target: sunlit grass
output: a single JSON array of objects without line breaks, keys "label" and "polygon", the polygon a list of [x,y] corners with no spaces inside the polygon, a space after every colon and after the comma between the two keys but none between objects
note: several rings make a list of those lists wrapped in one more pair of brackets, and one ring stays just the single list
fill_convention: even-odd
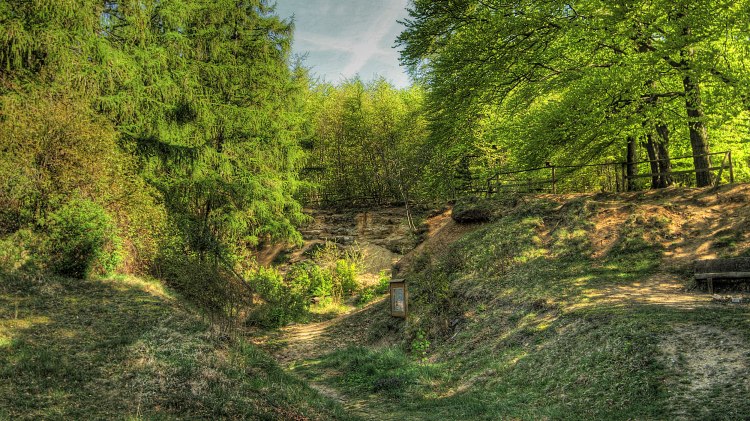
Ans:
[{"label": "sunlit grass", "polygon": [[[368,411],[416,420],[471,419],[672,419],[681,414],[699,414],[698,418],[735,418],[750,411],[750,403],[742,393],[750,393],[750,371],[745,364],[731,376],[713,376],[709,373],[722,371],[719,360],[706,361],[700,350],[714,343],[698,334],[684,339],[690,346],[675,346],[675,363],[665,354],[664,347],[674,336],[674,326],[686,323],[711,333],[731,332],[719,336],[733,357],[747,360],[750,340],[750,317],[746,306],[705,306],[708,301],[687,297],[693,304],[688,306],[668,294],[685,295],[685,286],[662,268],[665,257],[661,234],[670,241],[675,234],[665,228],[669,219],[634,215],[615,225],[606,249],[595,250],[590,238],[595,225],[596,205],[581,198],[557,211],[552,207],[522,206],[459,240],[444,254],[423,259],[426,263],[407,276],[412,297],[410,318],[400,331],[400,355],[391,347],[351,348],[325,355],[312,364],[301,364],[297,372],[342,391],[353,400],[367,402]],[[429,332],[428,361],[410,352],[418,330]],[[671,279],[669,288],[658,291],[660,279]],[[378,390],[379,384],[389,384],[390,390]]]}]

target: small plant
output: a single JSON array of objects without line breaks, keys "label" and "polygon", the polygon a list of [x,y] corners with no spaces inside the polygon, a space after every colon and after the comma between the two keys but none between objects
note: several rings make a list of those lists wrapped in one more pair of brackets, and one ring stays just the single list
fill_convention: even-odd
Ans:
[{"label": "small plant", "polygon": [[363,305],[371,301],[375,298],[375,292],[373,287],[369,287],[364,289],[363,289],[359,296],[357,300],[357,304],[362,305]]},{"label": "small plant", "polygon": [[338,259],[336,263],[334,271],[334,279],[341,292],[342,296],[348,296],[357,290],[359,285],[357,281],[357,277],[359,269],[356,263],[345,259]]},{"label": "small plant", "polygon": [[326,294],[316,296],[331,296],[336,300],[341,300],[342,298],[350,296],[358,290],[360,286],[358,280],[359,271],[362,266],[362,260],[361,253],[355,250],[342,250],[334,243],[327,242],[324,246],[318,248],[312,255],[314,260],[320,267],[315,275],[315,279],[312,281],[313,285],[322,287],[321,292]]},{"label": "small plant", "polygon": [[326,297],[331,297],[333,293],[333,278],[330,272],[315,264],[308,264],[306,268],[310,281],[310,292],[313,297],[325,298]]},{"label": "small plant", "polygon": [[52,214],[47,220],[46,227],[48,235],[46,249],[50,269],[55,273],[66,276],[80,278],[85,278],[94,273],[107,274],[115,270],[121,260],[121,241],[117,234],[115,225],[111,218],[101,206],[89,200],[83,199],[73,199]]},{"label": "small plant", "polygon": [[419,329],[416,334],[415,338],[411,344],[411,349],[413,354],[418,357],[421,362],[424,363],[427,361],[427,356],[430,345],[430,341],[427,339],[426,334],[423,329]]},{"label": "small plant", "polygon": [[383,294],[387,292],[389,287],[390,280],[391,278],[386,270],[382,270],[379,274],[378,282],[375,286],[375,294]]}]

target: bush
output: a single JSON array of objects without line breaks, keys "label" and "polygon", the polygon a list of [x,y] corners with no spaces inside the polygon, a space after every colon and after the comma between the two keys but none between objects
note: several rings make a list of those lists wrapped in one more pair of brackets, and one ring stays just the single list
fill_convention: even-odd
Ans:
[{"label": "bush", "polygon": [[121,260],[121,241],[116,232],[116,226],[110,217],[101,206],[89,200],[83,199],[73,199],[49,216],[46,222],[47,239],[45,250],[48,260],[49,267],[54,273],[71,277],[84,278],[94,274],[108,274],[116,269]]},{"label": "bush", "polygon": [[257,308],[251,315],[251,319],[255,322],[266,327],[274,327],[281,326],[300,319],[307,315],[310,303],[309,291],[310,287],[309,278],[304,270],[297,269],[291,273],[286,282],[280,273],[274,269],[261,267],[252,274],[251,282],[254,287],[265,303]]},{"label": "bush", "polygon": [[163,254],[156,260],[155,271],[154,275],[163,280],[187,301],[193,304],[203,313],[211,317],[212,321],[223,319],[228,322],[241,306],[250,300],[244,286],[239,284],[232,275],[221,267],[210,262],[202,261],[195,256],[183,252],[178,254],[175,250],[163,250]]},{"label": "bush", "polygon": [[7,237],[0,240],[0,271],[8,272],[12,272],[28,265],[32,257],[32,250],[36,244],[38,238],[30,229],[23,229],[15,232]]},{"label": "bush", "polygon": [[310,290],[311,296],[321,298],[333,296],[333,288],[334,284],[333,277],[330,272],[327,271],[318,265],[314,264],[306,265],[306,266],[310,280]]},{"label": "bush", "polygon": [[336,261],[334,273],[334,280],[335,286],[339,288],[342,296],[349,296],[357,290],[358,286],[357,277],[358,271],[358,267],[356,263],[345,259],[340,259]]}]

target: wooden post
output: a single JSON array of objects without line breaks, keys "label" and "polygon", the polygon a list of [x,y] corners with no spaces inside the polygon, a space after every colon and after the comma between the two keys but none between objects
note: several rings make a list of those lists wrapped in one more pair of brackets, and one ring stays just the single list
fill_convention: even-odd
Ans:
[{"label": "wooden post", "polygon": [[621,184],[620,178],[620,174],[618,170],[616,165],[613,165],[613,170],[615,177],[615,183],[616,191],[618,194],[621,190],[620,184]]},{"label": "wooden post", "polygon": [[728,161],[730,174],[730,184],[732,184],[734,183],[734,179],[733,164],[731,151],[728,151],[727,154]]},{"label": "wooden post", "polygon": [[726,162],[727,160],[728,154],[725,154],[724,158],[723,158],[715,181],[714,186],[717,187],[721,184],[722,174],[723,176],[723,171],[726,166]]},{"label": "wooden post", "polygon": [[638,157],[637,156],[636,140],[634,136],[629,136],[627,146],[627,157],[626,170],[628,178],[627,181],[627,191],[636,191],[636,177],[638,172],[637,161]]},{"label": "wooden post", "polygon": [[556,168],[553,164],[551,167],[552,177],[552,194],[557,194],[556,185]]}]

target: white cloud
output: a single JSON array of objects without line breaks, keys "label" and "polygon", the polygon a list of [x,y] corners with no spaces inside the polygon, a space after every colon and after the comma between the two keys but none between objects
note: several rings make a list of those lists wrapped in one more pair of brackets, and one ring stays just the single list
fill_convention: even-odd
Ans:
[{"label": "white cloud", "polygon": [[[295,51],[301,53],[310,52],[309,59],[320,57],[337,57],[336,63],[314,62],[307,63],[317,69],[326,68],[328,72],[320,75],[327,79],[332,76],[348,78],[365,71],[376,71],[401,86],[408,84],[408,80],[403,71],[398,65],[398,52],[390,48],[400,29],[397,20],[405,16],[407,0],[376,1],[359,0],[279,0],[279,12],[283,16],[285,11],[294,13],[296,25],[295,42]],[[362,75],[368,77],[374,75]]]},{"label": "white cloud", "polygon": [[385,9],[369,27],[359,34],[355,48],[354,55],[351,60],[341,72],[345,75],[352,75],[360,72],[367,62],[376,55],[384,53],[387,55],[392,51],[388,50],[383,51],[380,46],[385,37],[390,35],[397,20],[401,15],[404,10],[400,7],[396,7],[392,6]]}]

